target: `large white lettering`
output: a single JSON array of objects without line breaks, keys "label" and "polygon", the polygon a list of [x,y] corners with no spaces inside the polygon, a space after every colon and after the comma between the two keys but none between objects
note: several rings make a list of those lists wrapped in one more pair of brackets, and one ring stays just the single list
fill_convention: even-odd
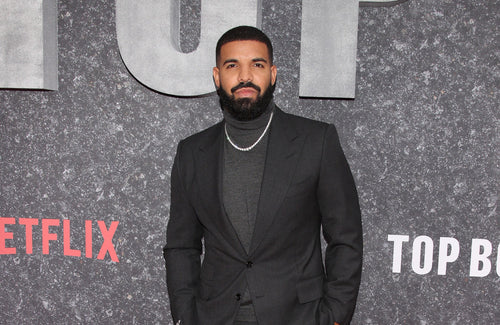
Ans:
[{"label": "large white lettering", "polygon": [[[430,272],[432,268],[433,258],[432,256],[433,252],[433,242],[431,238],[427,236],[419,236],[415,238],[413,243],[412,258],[412,268],[415,273],[420,274],[426,274]],[[421,267],[421,260],[423,254],[423,264]],[[422,255],[422,245],[424,248],[424,252]]]},{"label": "large white lettering", "polygon": [[45,89],[54,90],[58,89],[58,81],[57,68],[58,64],[57,41],[57,0],[32,0],[28,1],[8,0],[1,0],[0,5],[0,88],[12,88]]},{"label": "large white lettering", "polygon": [[496,271],[498,276],[500,276],[500,242],[497,249],[497,256]]},{"label": "large white lettering", "polygon": [[[179,96],[197,96],[215,91],[210,71],[215,62],[215,45],[221,34],[230,28],[239,25],[248,25],[260,27],[261,15],[261,0],[238,0],[237,10],[226,10],[234,7],[234,0],[201,1],[201,26],[200,41],[197,49],[190,53],[181,53],[179,43],[179,0],[172,1],[148,0],[143,1],[129,0],[116,0],[116,24],[118,43],[123,61],[134,77],[147,86],[162,93]],[[300,67],[300,85],[299,96],[307,97],[354,98],[359,0],[302,0],[301,62]],[[375,3],[381,5],[392,5],[403,1],[361,1],[362,4]]]},{"label": "large white lettering", "polygon": [[392,272],[395,273],[400,273],[401,271],[402,255],[402,250],[403,242],[408,242],[409,240],[409,236],[405,235],[388,235],[388,241],[390,241],[394,242],[393,251],[393,255]]},{"label": "large white lettering", "polygon": [[[222,0],[215,2],[202,1],[200,42],[198,48],[190,53],[182,53],[179,46],[180,0],[146,0],[142,1],[128,0],[116,0],[116,26],[118,43],[123,60],[130,72],[143,84],[157,91],[178,96],[195,96],[209,93],[214,90],[210,72],[214,61],[214,49],[217,38],[226,30],[237,25],[261,26],[261,0],[238,0],[238,11],[227,11],[234,6],[234,1]],[[354,98],[358,14],[359,6],[382,5],[391,6],[408,0],[302,0],[301,58],[299,96],[309,97]],[[57,62],[57,0],[34,0],[30,1],[2,0],[0,4],[0,43],[4,47],[0,54],[0,88],[58,89]]]},{"label": "large white lettering", "polygon": [[[427,236],[416,236],[412,242],[411,261],[411,268],[414,273],[421,275],[429,274],[432,270],[433,266],[434,243],[433,239]],[[492,262],[490,258],[493,248],[492,243],[486,239],[478,239],[474,238],[471,244],[471,252],[469,268],[469,275],[472,277],[484,277],[490,275],[492,268]],[[447,266],[457,261],[460,256],[460,244],[457,239],[450,237],[440,237],[439,242],[437,275],[447,275]],[[403,235],[389,234],[387,240],[394,243],[393,250],[392,273],[401,273],[401,267],[403,259],[404,243],[411,241],[409,235]],[[500,277],[500,243],[497,248],[496,265],[496,273]]]},{"label": "large white lettering", "polygon": [[357,1],[333,0],[320,1],[314,0],[302,0],[302,19],[300,65],[300,80],[299,95],[306,97],[332,97],[355,98],[355,81],[358,16],[359,5]]},{"label": "large white lettering", "polygon": [[445,275],[447,270],[447,264],[454,262],[458,259],[460,249],[458,240],[454,238],[448,237],[441,237],[439,242],[438,267],[438,275]]},{"label": "large white lettering", "polygon": [[489,258],[492,252],[492,246],[491,242],[485,239],[473,239],[472,238],[470,271],[469,274],[472,277],[483,277],[487,276],[490,272],[491,268],[491,262]]},{"label": "large white lettering", "polygon": [[[231,0],[209,1],[201,1],[201,29],[199,47],[191,53],[181,53],[179,42],[179,0],[170,1],[148,0],[141,1],[133,0],[116,0],[116,25],[118,44],[123,61],[133,76],[148,87],[166,94],[182,96],[192,96],[204,94],[214,91],[211,70],[215,61],[215,46],[218,39],[223,32],[238,25],[260,26],[261,1],[256,0],[238,1],[237,5]],[[226,10],[237,6],[237,10]]]}]

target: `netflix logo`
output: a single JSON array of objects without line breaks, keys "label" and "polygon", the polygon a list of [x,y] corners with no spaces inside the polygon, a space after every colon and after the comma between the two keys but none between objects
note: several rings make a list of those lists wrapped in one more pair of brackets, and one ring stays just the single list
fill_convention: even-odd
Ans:
[{"label": "netflix logo", "polygon": [[[68,219],[61,220],[48,218],[39,219],[31,218],[10,218],[0,217],[0,255],[13,255],[18,253],[19,249],[12,245],[19,236],[25,238],[25,254],[33,254],[33,236],[34,232],[41,232],[41,243],[42,253],[47,256],[50,252],[50,243],[62,240],[58,237],[57,228],[62,226],[63,255],[68,256],[81,257],[83,251],[86,258],[94,258],[95,244],[93,237],[93,228],[96,223],[102,237],[102,243],[99,239],[99,249],[96,258],[103,261],[108,256],[113,262],[119,262],[113,242],[113,238],[118,226],[119,221],[111,221],[108,228],[104,221],[100,221],[84,220],[84,230],[85,240],[84,247],[73,247],[71,241],[71,221]],[[24,231],[19,232],[11,231],[5,225],[15,225],[16,223],[24,227]],[[35,248],[39,243],[36,243]]]}]

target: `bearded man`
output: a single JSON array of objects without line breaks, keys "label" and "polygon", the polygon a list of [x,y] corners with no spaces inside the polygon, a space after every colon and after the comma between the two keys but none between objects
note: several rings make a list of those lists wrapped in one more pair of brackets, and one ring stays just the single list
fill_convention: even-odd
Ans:
[{"label": "bearded man", "polygon": [[[319,325],[348,324],[353,316],[360,282],[362,261],[362,227],[357,193],[350,169],[344,155],[334,126],[285,113],[274,104],[273,97],[277,74],[271,41],[262,31],[253,27],[241,26],[229,30],[219,39],[216,49],[216,66],[212,71],[224,118],[221,122],[180,142],[171,174],[171,204],[164,255],[166,263],[168,292],[174,324],[241,325]],[[327,245],[323,261],[321,246],[321,228]]]}]

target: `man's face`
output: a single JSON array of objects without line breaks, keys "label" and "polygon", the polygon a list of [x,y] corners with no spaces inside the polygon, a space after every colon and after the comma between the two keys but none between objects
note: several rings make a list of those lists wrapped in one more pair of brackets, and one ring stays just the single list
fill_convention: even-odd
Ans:
[{"label": "man's face", "polygon": [[272,96],[272,92],[276,79],[276,66],[272,65],[270,61],[267,46],[262,42],[250,40],[243,41],[234,41],[224,44],[220,50],[220,57],[217,63],[217,67],[213,67],[213,78],[219,94],[223,108],[228,110],[232,115],[239,119],[248,120],[259,116],[265,109]]}]

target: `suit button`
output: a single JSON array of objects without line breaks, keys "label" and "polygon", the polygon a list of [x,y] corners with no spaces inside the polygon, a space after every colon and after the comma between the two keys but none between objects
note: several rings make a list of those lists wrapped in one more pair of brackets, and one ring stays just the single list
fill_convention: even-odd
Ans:
[{"label": "suit button", "polygon": [[246,268],[251,268],[253,266],[253,262],[249,261],[248,261],[246,266],[248,267]]},{"label": "suit button", "polygon": [[238,293],[235,295],[235,299],[238,301],[242,300],[241,299],[241,295],[242,294]]}]

